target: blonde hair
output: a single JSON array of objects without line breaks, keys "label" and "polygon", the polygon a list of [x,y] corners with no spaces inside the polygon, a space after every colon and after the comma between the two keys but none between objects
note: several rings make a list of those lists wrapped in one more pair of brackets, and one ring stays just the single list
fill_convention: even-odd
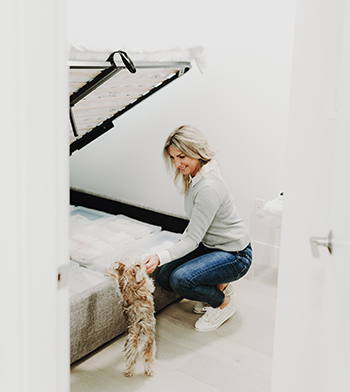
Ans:
[{"label": "blonde hair", "polygon": [[[173,131],[168,137],[164,145],[163,152],[163,156],[169,172],[174,170],[174,166],[171,159],[169,151],[170,146],[178,150],[186,156],[199,160],[198,167],[198,171],[204,165],[214,158],[216,153],[210,146],[205,135],[196,128],[188,125],[183,125]],[[181,171],[177,168],[175,168],[174,175],[174,183],[177,183],[181,174],[182,176],[183,193],[186,194],[189,188],[189,175],[182,175]]]}]

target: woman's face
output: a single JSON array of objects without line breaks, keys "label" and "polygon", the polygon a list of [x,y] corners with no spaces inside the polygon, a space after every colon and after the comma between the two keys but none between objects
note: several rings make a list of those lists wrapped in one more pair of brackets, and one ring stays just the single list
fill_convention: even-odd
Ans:
[{"label": "woman's face", "polygon": [[197,174],[198,170],[198,166],[199,160],[195,158],[191,158],[185,155],[181,152],[170,145],[168,149],[171,159],[175,167],[179,169],[183,175],[190,175],[193,177]]}]

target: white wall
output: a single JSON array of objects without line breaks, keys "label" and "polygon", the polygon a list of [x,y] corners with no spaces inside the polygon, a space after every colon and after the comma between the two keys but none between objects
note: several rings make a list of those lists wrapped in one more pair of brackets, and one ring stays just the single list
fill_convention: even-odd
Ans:
[{"label": "white wall", "polygon": [[125,2],[103,0],[87,3],[82,0],[68,0],[70,42],[94,48],[110,48],[132,50],[153,50],[202,45],[206,48],[207,68],[203,74],[195,67],[188,73],[115,121],[115,128],[83,149],[74,153],[71,159],[71,187],[177,215],[183,215],[182,197],[174,187],[165,170],[161,155],[162,146],[169,133],[180,124],[191,124],[202,130],[217,149],[219,159],[241,215],[249,225],[255,196],[266,200],[274,199],[284,188],[284,168],[295,9],[295,0],[245,0],[224,0],[216,2],[180,0],[174,3],[157,0]]}]

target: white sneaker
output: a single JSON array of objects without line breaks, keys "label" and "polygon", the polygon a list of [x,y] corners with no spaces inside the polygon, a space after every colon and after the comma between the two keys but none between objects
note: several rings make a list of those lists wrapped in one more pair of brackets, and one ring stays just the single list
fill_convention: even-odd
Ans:
[{"label": "white sneaker", "polygon": [[216,330],[218,328],[226,321],[235,314],[236,308],[234,304],[232,298],[229,303],[226,307],[222,309],[209,307],[205,314],[195,323],[194,330],[201,332],[207,332]]},{"label": "white sneaker", "polygon": [[194,307],[193,310],[194,313],[199,314],[204,314],[210,306],[208,303],[198,302],[197,302]]},{"label": "white sneaker", "polygon": [[234,295],[235,294],[234,291],[232,284],[229,283],[225,288],[223,291],[224,294],[230,296]]},{"label": "white sneaker", "polygon": [[[193,310],[194,313],[199,314],[203,314],[207,311],[210,306],[208,303],[198,302],[197,302],[194,307]],[[224,294],[230,296],[234,295],[234,293],[233,286],[229,283],[225,288],[223,291]]]}]

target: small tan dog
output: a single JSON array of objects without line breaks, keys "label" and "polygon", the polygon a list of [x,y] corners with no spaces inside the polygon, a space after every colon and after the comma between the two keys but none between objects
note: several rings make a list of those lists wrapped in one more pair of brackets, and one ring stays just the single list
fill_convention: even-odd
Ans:
[{"label": "small tan dog", "polygon": [[143,356],[144,362],[144,371],[146,375],[153,376],[153,366],[156,348],[155,339],[155,324],[153,296],[154,286],[152,279],[147,274],[145,268],[140,256],[131,254],[120,260],[115,261],[110,267],[105,269],[105,275],[111,279],[119,290],[122,298],[123,311],[127,321],[127,336],[124,346],[124,353],[126,361],[126,368],[124,372],[125,376],[129,377],[133,376],[134,367],[138,358]]}]

